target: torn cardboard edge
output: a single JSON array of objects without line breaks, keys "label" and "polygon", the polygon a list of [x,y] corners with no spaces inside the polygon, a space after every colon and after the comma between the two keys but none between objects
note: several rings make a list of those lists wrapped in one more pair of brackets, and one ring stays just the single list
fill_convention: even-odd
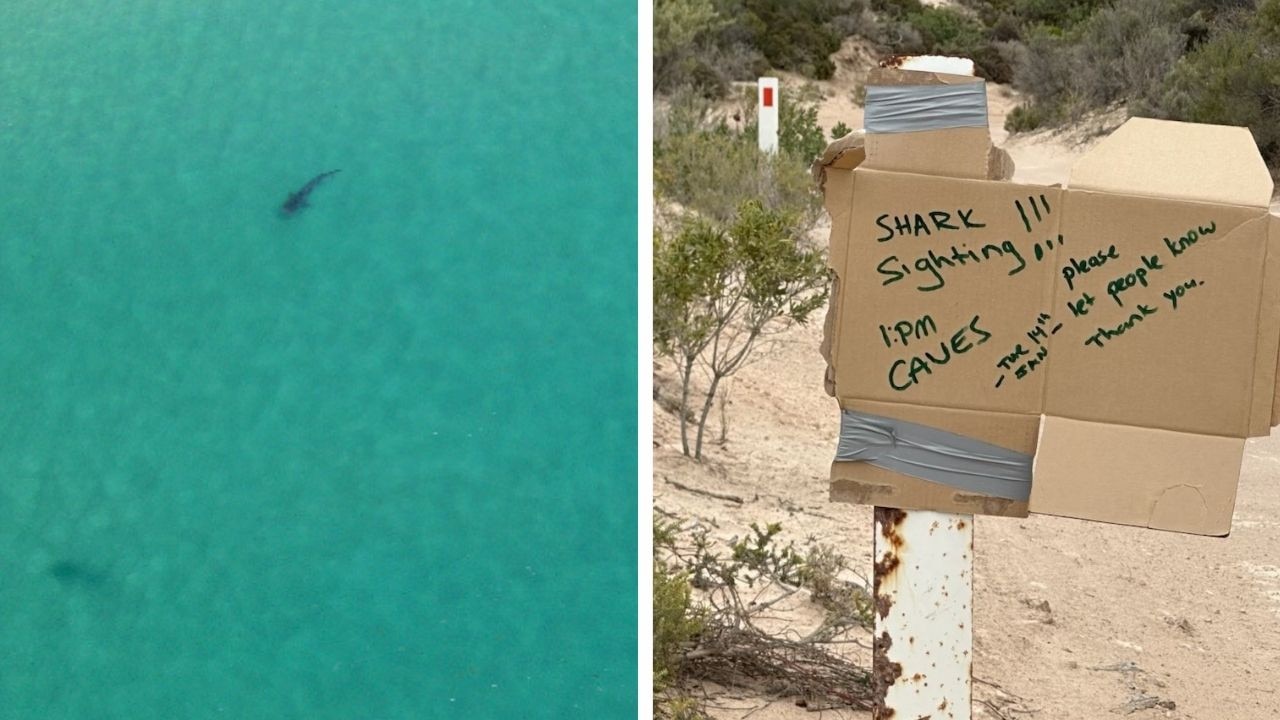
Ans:
[{"label": "torn cardboard edge", "polygon": [[[1244,444],[1242,437],[1201,434],[1059,416],[1004,413],[1025,430],[1003,437],[1019,439],[1011,443],[1035,452],[1036,479],[1029,503],[978,503],[953,489],[859,463],[833,462],[831,499],[921,509],[1019,516],[1031,511],[1184,532],[1217,535],[1228,533]],[[1067,192],[1085,189],[1101,193],[1227,205],[1253,209],[1265,217],[1271,182],[1247,130],[1132,119],[1074,167]],[[917,132],[891,137],[854,133],[830,145],[813,168],[833,217],[831,265],[838,272],[843,270],[842,238],[849,237],[855,168],[947,178],[1009,179],[1013,169],[1006,152],[992,146],[984,129],[979,137],[966,128]],[[1264,435],[1280,421],[1280,384],[1276,380],[1280,342],[1280,218],[1271,215],[1260,266],[1261,298],[1254,324],[1260,328],[1250,366],[1247,426],[1241,434]],[[952,408],[871,401],[882,414],[939,426],[951,424],[968,412]],[[827,393],[837,396],[834,369],[835,337],[840,331],[837,296],[843,291],[837,276],[824,334],[823,353],[828,362]],[[870,82],[977,82],[972,78],[944,78],[935,73],[878,71]],[[1253,157],[1241,162],[1223,162],[1224,145],[1242,146],[1245,140]],[[1197,177],[1177,171],[1190,162],[1212,170]],[[964,425],[986,425],[992,414],[976,410]],[[843,397],[840,406],[867,405],[869,401]],[[1114,159],[1098,154],[1102,148],[1118,152]],[[1154,173],[1161,179],[1157,184],[1144,182]],[[1212,192],[1205,192],[1206,177],[1213,181]]]}]

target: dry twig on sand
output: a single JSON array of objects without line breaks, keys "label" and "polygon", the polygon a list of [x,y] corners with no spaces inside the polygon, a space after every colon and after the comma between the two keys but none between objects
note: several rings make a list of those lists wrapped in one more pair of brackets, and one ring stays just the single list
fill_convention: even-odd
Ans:
[{"label": "dry twig on sand", "polygon": [[691,487],[670,479],[666,479],[666,483],[678,489],[695,494],[735,503],[740,505],[744,504],[744,500],[738,496],[723,494]]},{"label": "dry twig on sand", "polygon": [[777,696],[798,696],[805,699],[806,704],[855,709],[869,709],[871,705],[869,672],[824,649],[821,645],[803,640],[793,640],[767,635],[753,626],[734,628],[720,626],[708,628],[698,647],[685,655],[683,667],[689,678],[713,682],[727,686],[751,685]]}]

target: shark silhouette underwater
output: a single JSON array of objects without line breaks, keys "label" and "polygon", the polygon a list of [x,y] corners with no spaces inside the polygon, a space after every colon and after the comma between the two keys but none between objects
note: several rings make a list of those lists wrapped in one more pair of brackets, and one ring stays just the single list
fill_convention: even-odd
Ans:
[{"label": "shark silhouette underwater", "polygon": [[298,190],[289,194],[287,198],[280,208],[282,215],[288,217],[293,215],[309,206],[308,197],[324,180],[342,171],[338,169],[329,171],[324,172],[314,177]]},{"label": "shark silhouette underwater", "polygon": [[101,567],[84,561],[73,559],[62,559],[49,565],[47,569],[48,574],[65,587],[76,587],[92,589],[104,585],[108,579],[108,573]]}]

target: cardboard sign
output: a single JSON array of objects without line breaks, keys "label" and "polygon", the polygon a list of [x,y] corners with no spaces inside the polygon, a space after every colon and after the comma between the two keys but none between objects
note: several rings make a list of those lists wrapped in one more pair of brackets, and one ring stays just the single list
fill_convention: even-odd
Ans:
[{"label": "cardboard sign", "polygon": [[[1088,153],[1073,168],[1067,188],[1021,185],[997,179],[1012,173],[1006,157],[992,150],[986,128],[961,127],[845,138],[831,146],[821,162],[826,204],[833,218],[830,261],[837,280],[823,346],[831,365],[828,386],[844,410],[890,425],[888,445],[906,443],[912,428],[944,431],[955,440],[1034,456],[1029,500],[1002,498],[936,480],[930,470],[904,473],[874,461],[833,463],[832,499],[908,508],[1009,515],[1038,512],[1202,534],[1228,533],[1245,437],[1266,435],[1275,422],[1277,353],[1280,338],[1280,223],[1268,214],[1272,183],[1248,129],[1132,119]],[[930,73],[880,70],[871,83],[962,83],[976,80]]]}]

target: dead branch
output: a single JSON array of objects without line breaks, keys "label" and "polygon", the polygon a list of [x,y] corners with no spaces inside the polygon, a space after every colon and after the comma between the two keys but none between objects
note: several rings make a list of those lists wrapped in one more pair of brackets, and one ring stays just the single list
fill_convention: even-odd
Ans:
[{"label": "dead branch", "polygon": [[713,492],[694,488],[666,478],[666,483],[678,489],[695,494],[735,503],[741,505],[745,502],[741,497]]},{"label": "dead branch", "polygon": [[682,669],[687,677],[727,686],[760,685],[769,693],[777,695],[798,695],[812,703],[857,709],[869,709],[871,705],[870,677],[868,672],[816,645],[770,637],[753,630],[741,630],[721,627],[708,631],[700,641],[700,647],[683,656]]}]

